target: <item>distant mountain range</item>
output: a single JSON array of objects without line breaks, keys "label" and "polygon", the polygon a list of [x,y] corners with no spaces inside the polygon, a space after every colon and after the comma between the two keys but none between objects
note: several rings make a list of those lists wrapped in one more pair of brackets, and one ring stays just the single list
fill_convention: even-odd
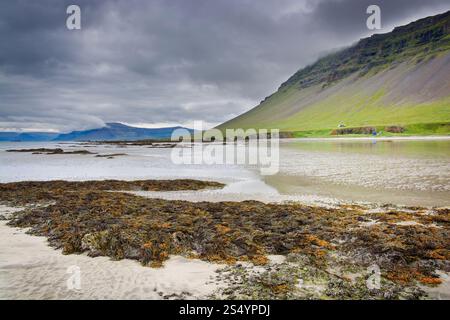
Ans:
[{"label": "distant mountain range", "polygon": [[30,142],[35,141],[50,141],[56,138],[59,134],[57,133],[35,132],[0,132],[0,141],[26,141]]},{"label": "distant mountain range", "polygon": [[447,135],[450,131],[450,11],[442,14],[425,18],[397,28],[387,34],[376,34],[361,40],[353,46],[319,59],[313,64],[298,71],[279,87],[278,91],[266,98],[257,106],[245,113],[218,126],[221,130],[237,128],[254,128],[279,129],[284,132],[290,132],[297,136],[306,136],[311,133],[327,135],[339,126],[353,127],[380,126],[384,129],[389,126],[403,126],[407,133],[422,134],[438,133]]},{"label": "distant mountain range", "polygon": [[35,141],[102,141],[125,140],[135,141],[136,140],[153,139],[157,140],[162,139],[169,139],[173,131],[177,129],[185,129],[191,132],[194,130],[178,126],[177,127],[155,128],[141,128],[129,126],[119,123],[107,123],[105,127],[95,129],[79,131],[75,131],[68,133],[54,133],[32,132],[21,133],[19,132],[0,132],[0,141],[26,141],[30,142]]}]

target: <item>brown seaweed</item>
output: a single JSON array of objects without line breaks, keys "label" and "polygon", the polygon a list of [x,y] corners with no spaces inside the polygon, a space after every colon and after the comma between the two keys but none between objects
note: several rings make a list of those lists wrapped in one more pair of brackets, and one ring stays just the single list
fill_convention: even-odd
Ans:
[{"label": "brown seaweed", "polygon": [[[267,255],[301,254],[308,257],[313,265],[325,271],[330,262],[330,257],[338,253],[343,265],[365,267],[375,263],[380,266],[384,277],[396,283],[406,284],[416,281],[431,285],[439,283],[439,277],[434,273],[436,269],[450,271],[449,209],[436,210],[431,214],[423,214],[423,209],[415,212],[392,211],[369,213],[356,206],[345,206],[338,208],[321,208],[294,203],[286,204],[267,204],[256,201],[230,202],[194,202],[150,199],[122,192],[128,190],[196,190],[208,187],[222,187],[220,183],[191,180],[161,180],[127,181],[108,180],[102,181],[69,182],[65,181],[0,183],[0,201],[20,205],[47,202],[47,206],[33,207],[15,214],[9,225],[20,227],[31,227],[31,233],[47,237],[52,246],[63,249],[64,254],[87,252],[92,256],[103,255],[118,259],[128,258],[138,260],[144,265],[159,266],[173,253],[209,261],[233,264],[239,261],[250,261],[258,265],[267,264]],[[396,225],[400,221],[418,221],[413,225]],[[380,222],[367,227],[362,224],[370,219]]]},{"label": "brown seaweed", "polygon": [[83,155],[96,154],[87,150],[86,150],[64,151],[63,149],[59,148],[53,148],[55,149],[47,148],[36,148],[34,149],[14,149],[6,150],[6,152],[30,153],[35,154],[44,154],[48,155],[65,154],[79,154]]}]

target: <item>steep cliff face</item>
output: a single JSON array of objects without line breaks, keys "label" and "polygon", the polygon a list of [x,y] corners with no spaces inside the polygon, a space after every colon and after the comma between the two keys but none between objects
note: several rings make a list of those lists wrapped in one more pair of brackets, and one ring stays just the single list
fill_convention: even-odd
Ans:
[{"label": "steep cliff face", "polygon": [[398,28],[387,34],[378,34],[361,40],[353,46],[320,59],[316,63],[300,70],[282,84],[277,92],[268,97],[252,110],[219,126],[220,129],[231,128],[278,128],[284,131],[322,130],[335,128],[340,122],[348,126],[385,125],[400,125],[450,122],[450,11],[440,15],[425,18]]}]

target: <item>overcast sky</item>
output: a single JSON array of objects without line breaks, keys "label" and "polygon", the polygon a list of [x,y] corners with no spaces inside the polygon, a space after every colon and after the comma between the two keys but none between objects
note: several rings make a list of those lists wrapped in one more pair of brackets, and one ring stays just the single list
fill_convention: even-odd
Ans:
[{"label": "overcast sky", "polygon": [[[378,4],[381,8],[383,32],[391,31],[394,26],[407,23],[416,19],[450,10],[449,0],[239,0],[96,0],[86,1],[38,0],[0,0],[0,130],[50,130],[65,131],[98,127],[107,122],[121,122],[142,126],[188,125],[194,120],[202,120],[212,125],[218,124],[254,107],[296,71],[328,52],[347,46],[372,33],[366,26],[366,8],[371,4]],[[66,25],[66,8],[70,3],[81,6],[82,30],[67,30]]]}]

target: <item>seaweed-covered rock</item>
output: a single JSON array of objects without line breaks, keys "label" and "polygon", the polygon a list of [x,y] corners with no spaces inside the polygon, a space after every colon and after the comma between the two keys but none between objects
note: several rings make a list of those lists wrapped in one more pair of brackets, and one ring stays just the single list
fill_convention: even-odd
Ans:
[{"label": "seaweed-covered rock", "polygon": [[81,243],[81,249],[88,251],[88,254],[93,257],[101,255],[105,255],[108,251],[108,247],[110,239],[109,231],[106,230],[98,232],[85,234],[82,238]]}]

